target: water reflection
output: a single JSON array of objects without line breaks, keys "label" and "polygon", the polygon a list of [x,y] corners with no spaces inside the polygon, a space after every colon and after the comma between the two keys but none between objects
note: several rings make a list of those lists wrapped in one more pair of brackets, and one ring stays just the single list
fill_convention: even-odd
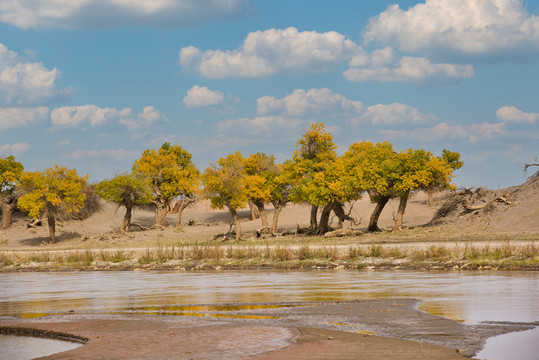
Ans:
[{"label": "water reflection", "polygon": [[422,299],[420,309],[438,315],[471,323],[486,321],[539,321],[539,275],[535,272],[444,272],[324,271],[252,271],[248,272],[157,272],[13,273],[0,274],[0,280],[3,290],[0,296],[0,316],[38,316],[42,314],[97,311],[105,312],[154,307],[179,306],[198,304],[219,304],[367,299],[404,297]]}]

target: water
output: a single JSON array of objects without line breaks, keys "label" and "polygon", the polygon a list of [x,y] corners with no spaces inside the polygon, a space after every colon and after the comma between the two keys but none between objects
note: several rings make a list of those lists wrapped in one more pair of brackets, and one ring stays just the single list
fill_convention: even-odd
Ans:
[{"label": "water", "polygon": [[[376,271],[245,271],[239,272],[93,272],[51,273],[14,273],[0,274],[0,316],[13,316],[28,318],[57,313],[76,312],[106,312],[153,306],[209,304],[343,300],[389,298],[415,298],[422,300],[419,309],[438,315],[472,324],[488,321],[539,322],[539,272],[448,272]],[[490,341],[484,350],[509,334]],[[520,339],[524,337],[523,333],[511,334]],[[537,331],[531,337],[537,339]]]},{"label": "water", "polygon": [[82,344],[65,341],[53,340],[49,339],[21,336],[16,336],[0,335],[0,360],[27,360],[49,355],[70,350],[82,346]]}]

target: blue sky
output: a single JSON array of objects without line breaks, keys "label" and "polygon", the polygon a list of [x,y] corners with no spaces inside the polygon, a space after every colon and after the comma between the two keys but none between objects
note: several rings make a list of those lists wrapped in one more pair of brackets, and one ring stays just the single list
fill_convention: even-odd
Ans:
[{"label": "blue sky", "polygon": [[536,161],[539,151],[539,0],[428,0],[424,1],[310,0],[154,0],[90,0],[70,1],[0,0],[0,156],[14,155],[29,170],[40,170],[58,164],[73,168],[97,181],[128,170],[145,149],[158,147],[165,141],[180,144],[190,152],[201,171],[219,158],[240,150],[245,156],[259,151],[275,155],[280,162],[291,156],[297,140],[313,121],[323,121],[332,133],[341,154],[352,144],[364,140],[392,142],[396,149],[424,148],[438,155],[444,148],[461,153],[465,166],[457,172],[456,185],[502,187],[523,183],[522,164]]}]

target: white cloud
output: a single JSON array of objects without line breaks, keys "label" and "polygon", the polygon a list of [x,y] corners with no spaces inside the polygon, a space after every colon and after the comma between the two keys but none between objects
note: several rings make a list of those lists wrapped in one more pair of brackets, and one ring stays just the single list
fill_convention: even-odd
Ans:
[{"label": "white cloud", "polygon": [[345,96],[332,92],[329,88],[313,89],[307,91],[300,89],[295,89],[292,93],[281,99],[269,96],[263,96],[257,100],[257,112],[262,115],[269,114],[282,113],[292,116],[319,115],[322,114],[347,114],[354,115],[363,111],[363,104],[359,101],[348,100]]},{"label": "white cloud", "polygon": [[539,53],[539,17],[527,13],[522,0],[427,0],[405,11],[397,5],[391,5],[383,12],[370,20],[364,35],[366,42],[375,41],[408,52],[424,54],[431,59],[445,59],[467,61],[474,59],[485,61],[509,58],[518,60],[525,56],[537,57]]},{"label": "white cloud", "polygon": [[224,94],[220,91],[213,91],[205,87],[201,87],[196,85],[187,92],[187,95],[183,99],[184,105],[188,108],[200,107],[204,107],[217,105],[223,103],[224,99]]},{"label": "white cloud", "polygon": [[0,43],[0,106],[30,106],[48,103],[57,99],[68,96],[74,92],[74,88],[69,88],[62,90],[57,89],[56,82],[60,76],[60,72],[56,68],[49,70],[41,62],[28,62],[23,60],[14,52],[10,50],[4,45]]},{"label": "white cloud", "polygon": [[65,158],[78,160],[89,159],[96,159],[100,158],[109,159],[113,159],[117,161],[130,159],[134,158],[138,155],[140,155],[138,151],[130,151],[120,148],[122,149],[111,149],[89,150],[77,150],[71,153],[63,156]]},{"label": "white cloud", "polygon": [[267,116],[265,117],[246,118],[226,120],[217,124],[217,129],[220,131],[230,131],[238,129],[245,133],[257,135],[270,136],[279,131],[285,131],[293,129],[304,123],[301,119],[278,116]]},{"label": "white cloud", "polygon": [[436,121],[436,116],[432,114],[423,114],[418,109],[408,105],[400,103],[387,104],[389,105],[380,104],[369,106],[364,113],[349,120],[352,125],[358,125],[362,123],[369,122],[376,126],[378,125],[397,124],[422,124]]},{"label": "white cloud", "polygon": [[20,142],[22,143],[17,143],[12,145],[10,144],[1,145],[0,148],[0,154],[16,154],[16,155],[25,153],[26,152],[31,148],[30,144]]},{"label": "white cloud", "polygon": [[527,123],[531,125],[535,124],[535,122],[539,121],[539,113],[527,113],[520,110],[514,106],[503,106],[497,110],[496,115],[498,118],[504,122]]},{"label": "white cloud", "polygon": [[136,131],[147,128],[159,121],[169,121],[165,116],[152,106],[146,106],[141,113],[133,113],[132,108],[125,108],[120,110],[113,108],[101,108],[95,105],[85,105],[81,106],[67,106],[54,109],[51,113],[51,121],[54,127],[72,127],[83,126],[88,123],[93,127],[104,124],[108,121],[117,121],[127,127],[129,131]]},{"label": "white cloud", "polygon": [[[371,55],[362,54],[350,61],[351,68],[347,70],[343,73],[344,78],[350,81],[361,82],[373,81],[374,82],[411,82],[427,84],[444,84],[457,82],[465,78],[469,78],[474,76],[474,71],[472,65],[440,64],[434,64],[424,57],[406,57],[398,58],[395,56],[390,56],[391,48],[389,52],[378,54],[374,51]],[[388,57],[380,57],[376,55],[385,55]]]},{"label": "white cloud", "polygon": [[[152,106],[145,106],[142,113],[138,113],[133,116],[123,117],[119,120],[120,123],[127,127],[129,131],[137,131],[151,127],[154,124],[158,122],[169,122],[168,118],[163,114]],[[131,110],[130,108],[127,109]]]},{"label": "white cloud", "polygon": [[414,130],[383,130],[380,132],[391,139],[402,139],[413,140],[421,142],[434,142],[449,139],[464,140],[473,143],[482,140],[489,139],[506,134],[503,123],[485,123],[466,125],[449,125],[445,123],[440,123],[432,127],[422,128]]},{"label": "white cloud", "polygon": [[319,73],[341,68],[343,61],[351,59],[358,50],[358,45],[348,39],[343,35],[333,31],[322,33],[311,31],[300,32],[294,27],[283,29],[274,29],[252,32],[248,34],[241,47],[235,50],[212,50],[202,51],[192,46],[182,48],[179,53],[180,63],[185,70],[199,72],[204,78],[259,77],[265,77],[279,72],[290,73],[296,72],[309,73]]},{"label": "white cloud", "polygon": [[170,28],[198,25],[209,21],[222,20],[232,20],[244,17],[253,11],[251,2],[247,0],[146,0],[62,0],[46,1],[24,0],[0,0],[0,21],[4,22],[23,29],[38,28],[107,28],[123,26],[148,26]]},{"label": "white cloud", "polygon": [[19,127],[29,127],[34,124],[47,119],[49,112],[48,107],[36,107],[34,108],[0,108],[0,130]]}]

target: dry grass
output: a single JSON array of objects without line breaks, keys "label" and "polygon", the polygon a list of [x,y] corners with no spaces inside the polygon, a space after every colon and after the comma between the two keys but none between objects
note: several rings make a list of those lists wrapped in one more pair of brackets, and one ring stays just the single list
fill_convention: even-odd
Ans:
[{"label": "dry grass", "polygon": [[111,266],[121,266],[127,269],[149,266],[155,268],[171,266],[172,263],[192,267],[209,262],[218,266],[234,263],[262,264],[266,267],[298,267],[310,266],[309,264],[322,263],[333,267],[344,262],[348,267],[362,268],[367,263],[382,266],[398,263],[401,267],[405,265],[412,267],[435,267],[441,264],[446,268],[472,264],[472,268],[487,266],[507,268],[537,268],[539,264],[539,246],[534,242],[517,245],[506,242],[496,245],[475,246],[468,244],[456,244],[452,246],[436,244],[421,248],[408,244],[381,244],[377,243],[350,245],[345,249],[334,244],[328,245],[271,245],[267,242],[264,246],[230,244],[225,246],[218,244],[181,244],[171,245],[159,243],[155,246],[141,251],[114,250],[110,251],[90,249],[58,252],[38,251],[15,253],[5,251],[0,254],[0,266],[5,271],[29,268],[50,269],[57,268],[80,269],[105,269]]}]

